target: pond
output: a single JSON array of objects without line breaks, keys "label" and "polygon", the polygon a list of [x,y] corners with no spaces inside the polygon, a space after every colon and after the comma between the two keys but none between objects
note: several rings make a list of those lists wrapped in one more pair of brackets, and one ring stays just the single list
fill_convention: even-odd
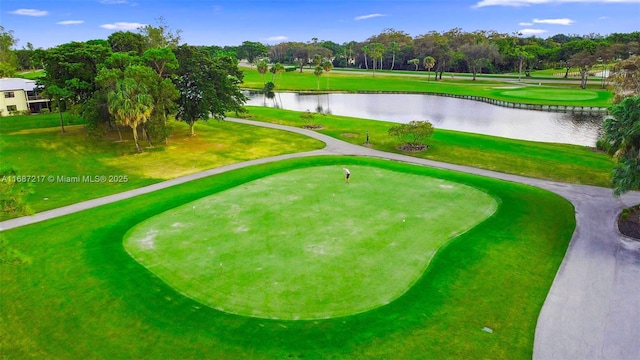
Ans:
[{"label": "pond", "polygon": [[261,93],[247,93],[250,98],[246,105],[275,107],[290,110],[320,112],[353,117],[404,123],[414,120],[428,120],[437,128],[490,135],[508,138],[534,141],[573,144],[593,147],[602,132],[603,114],[562,113],[508,108],[470,100],[422,94],[321,94],[277,93],[270,100]]}]

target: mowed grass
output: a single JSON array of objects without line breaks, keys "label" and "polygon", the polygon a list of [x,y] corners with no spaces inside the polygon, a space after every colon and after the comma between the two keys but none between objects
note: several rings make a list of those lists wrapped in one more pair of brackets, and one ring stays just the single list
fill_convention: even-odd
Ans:
[{"label": "mowed grass", "polygon": [[[80,119],[70,118],[65,113],[66,133],[61,133],[58,114],[5,117],[0,119],[0,156],[3,165],[16,167],[19,175],[37,176],[39,180],[30,184],[31,193],[26,200],[36,212],[42,211],[136,188],[208,169],[249,160],[278,155],[324,148],[324,143],[301,135],[263,128],[246,126],[222,121],[203,122],[196,125],[196,137],[189,136],[189,128],[183,123],[171,122],[172,132],[167,144],[157,144],[140,154],[136,154],[130,128],[123,128],[122,133],[125,141],[119,143],[116,133],[109,133],[104,139],[93,139],[88,136],[84,125],[68,125],[80,123]],[[81,180],[85,177],[105,176],[106,182],[87,182]],[[0,212],[0,220],[6,219],[7,215]],[[143,141],[142,146],[148,145]]]},{"label": "mowed grass", "polygon": [[[301,72],[284,72],[275,79],[276,91],[300,91],[311,92],[315,91],[376,92],[428,93],[477,96],[498,100],[528,104],[543,105],[606,107],[610,106],[612,97],[611,92],[605,89],[599,89],[599,82],[592,82],[593,86],[586,89],[580,89],[578,84],[558,84],[544,83],[532,85],[517,83],[512,79],[506,79],[502,81],[484,80],[480,78],[475,81],[447,78],[434,82],[433,73],[429,81],[425,72],[421,72],[419,77],[409,74],[403,76],[378,74],[374,77],[371,73],[353,72],[331,72],[323,74],[319,81],[312,71]],[[244,87],[250,89],[263,89],[263,78],[255,68],[251,69],[244,68]],[[266,81],[272,81],[270,76],[266,76]]]},{"label": "mowed grass", "polygon": [[497,210],[497,202],[487,194],[468,186],[435,178],[386,170],[375,167],[354,166],[349,168],[354,178],[350,184],[345,184],[339,165],[298,169],[269,176],[181,206],[146,220],[126,233],[124,247],[143,265],[181,293],[215,309],[241,315],[284,320],[324,319],[361,313],[391,302],[407,291],[421,276],[438,249],[451,239],[463,233],[488,217]]},{"label": "mowed grass", "polygon": [[[361,359],[470,358],[517,359],[531,358],[536,320],[575,227],[573,207],[565,199],[541,189],[464,174],[373,159],[342,157],[319,157],[291,160],[246,168],[184,184],[153,193],[56,219],[2,232],[12,251],[20,253],[28,263],[1,263],[2,285],[0,289],[0,344],[4,356],[15,359],[32,358],[103,358],[174,359],[178,358],[253,359],[303,358],[308,359]],[[362,166],[434,178],[475,188],[490,195],[499,202],[498,211],[485,221],[459,236],[438,251],[427,270],[404,295],[389,304],[360,314],[325,320],[299,321],[270,320],[233,315],[204,306],[176,291],[139,264],[123,248],[123,238],[130,229],[147,219],[210,195],[241,186],[248,182],[291,170],[317,166],[344,166],[356,169]],[[354,185],[363,180],[354,172]],[[430,204],[433,209],[444,205],[439,202]],[[493,333],[482,331],[484,327],[492,328]],[[395,189],[401,197],[403,189]]]},{"label": "mowed grass", "polygon": [[[484,135],[436,129],[433,135],[425,141],[429,146],[429,150],[419,153],[398,151],[399,139],[388,136],[388,129],[398,124],[382,121],[361,119],[332,115],[317,115],[313,122],[323,128],[319,132],[356,145],[364,145],[368,130],[371,147],[379,150],[398,153],[428,159],[463,165],[530,177],[566,182],[606,187],[610,186],[610,175],[615,163],[608,155],[584,146],[535,142],[509,139]],[[248,118],[254,120],[300,127],[307,125],[308,121],[300,118],[300,112],[264,107],[248,107]]]}]

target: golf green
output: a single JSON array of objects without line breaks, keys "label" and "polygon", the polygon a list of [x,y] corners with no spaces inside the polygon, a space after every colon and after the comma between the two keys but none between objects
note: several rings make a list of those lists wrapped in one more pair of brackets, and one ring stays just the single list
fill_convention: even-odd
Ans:
[{"label": "golf green", "polygon": [[352,174],[351,182],[346,185],[340,166],[315,166],[271,175],[192,202],[145,220],[128,231],[124,238],[125,249],[146,268],[181,293],[215,309],[244,316],[289,320],[324,319],[361,313],[389,303],[402,295],[420,278],[439,248],[492,215],[498,209],[498,202],[487,193],[466,185],[435,178],[397,172],[370,166],[348,166]]}]

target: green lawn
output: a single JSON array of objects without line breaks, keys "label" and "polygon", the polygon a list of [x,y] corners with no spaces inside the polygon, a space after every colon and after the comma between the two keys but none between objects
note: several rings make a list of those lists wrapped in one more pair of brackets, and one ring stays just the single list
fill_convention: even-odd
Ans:
[{"label": "green lawn", "polygon": [[[419,76],[394,76],[381,73],[374,76],[370,73],[354,72],[340,72],[325,74],[321,77],[318,90],[318,80],[312,72],[306,71],[302,73],[296,72],[287,72],[279,75],[275,82],[277,91],[325,91],[370,92],[434,93],[484,97],[499,100],[529,104],[572,106],[605,107],[610,106],[612,96],[609,90],[599,88],[600,82],[591,82],[591,86],[587,89],[580,89],[578,85],[572,84],[556,84],[526,85],[519,83],[514,83],[513,79],[507,78],[503,81],[491,81],[480,78],[476,81],[447,78],[435,82],[432,76],[430,82],[422,71]],[[249,89],[263,89],[263,77],[254,69],[243,68],[245,76],[243,86]],[[271,77],[267,75],[266,80],[270,81]]]},{"label": "green lawn", "polygon": [[[325,146],[322,142],[297,134],[218,121],[196,124],[196,137],[190,137],[188,127],[183,123],[171,122],[172,134],[167,144],[158,144],[153,148],[146,148],[142,154],[136,154],[129,128],[123,129],[124,142],[117,141],[117,135],[112,133],[102,140],[89,138],[83,125],[69,125],[81,123],[79,119],[64,117],[67,124],[65,134],[60,131],[58,114],[0,117],[0,155],[3,165],[10,165],[16,168],[20,175],[34,175],[44,180],[31,184],[32,194],[26,199],[31,207],[37,212],[132,189],[208,169],[258,158],[318,149]],[[79,177],[107,176],[107,182],[63,182],[65,178]],[[111,176],[126,180],[122,182],[108,182]],[[0,220],[6,219],[7,215],[0,212]]]},{"label": "green lawn", "polygon": [[[419,153],[404,153],[407,155],[462,165],[467,165],[501,172],[558,181],[606,187],[610,186],[610,174],[615,164],[608,155],[582,146],[534,142],[508,139],[483,135],[436,129],[434,135],[426,141],[430,146],[427,151]],[[388,136],[388,129],[398,124],[388,122],[360,119],[331,115],[317,115],[314,122],[323,127],[318,132],[358,145],[363,145],[368,131],[372,148],[389,152],[403,153],[396,148],[399,144],[398,139]],[[300,127],[308,124],[306,120],[301,119],[299,112],[263,107],[249,107],[248,118],[255,120]]]},{"label": "green lawn", "polygon": [[361,313],[389,303],[402,295],[420,278],[438,249],[450,239],[470,229],[497,210],[497,202],[487,194],[465,185],[434,178],[371,167],[355,166],[350,168],[354,181],[346,185],[339,165],[299,169],[269,176],[181,206],[146,220],[129,231],[125,237],[125,249],[142,264],[181,293],[213,308],[240,315],[287,320],[324,319]]},{"label": "green lawn", "polygon": [[[0,263],[2,278],[0,293],[0,344],[4,357],[12,359],[37,358],[174,359],[178,358],[253,359],[302,358],[308,359],[457,358],[531,359],[535,326],[540,309],[564,255],[575,225],[574,210],[566,200],[541,189],[486,178],[381,160],[349,157],[319,157],[293,160],[251,167],[203,179],[105,206],[0,233],[4,239],[2,253],[17,259]],[[235,315],[213,309],[191,299],[172,288],[134,260],[123,248],[123,239],[128,231],[147,219],[224,191],[238,189],[255,181],[297,169],[312,168],[317,166],[339,168],[344,165],[355,170],[351,186],[365,186],[359,171],[375,170],[425,177],[427,185],[440,178],[444,184],[464,185],[488,194],[500,204],[497,212],[483,222],[457,237],[439,250],[426,271],[407,292],[391,303],[363,313],[331,319],[300,321],[272,320]],[[411,196],[410,189],[391,189],[395,197]],[[444,198],[428,205],[430,209],[443,207],[448,200]],[[207,212],[199,213],[213,221],[213,215]],[[413,199],[412,207],[424,206]],[[211,241],[225,242],[229,239],[217,238]],[[487,326],[493,333],[482,331]]]}]

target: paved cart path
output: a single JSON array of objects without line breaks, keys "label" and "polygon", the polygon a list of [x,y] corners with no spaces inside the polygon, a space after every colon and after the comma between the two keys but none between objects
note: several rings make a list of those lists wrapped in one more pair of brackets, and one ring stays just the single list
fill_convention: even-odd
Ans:
[{"label": "paved cart path", "polygon": [[327,144],[322,150],[266,158],[225,166],[113,195],[87,201],[25,217],[0,222],[0,230],[5,230],[46,220],[114,202],[208,176],[252,165],[299,157],[323,155],[351,155],[375,157],[468,173],[536,186],[556,193],[571,201],[575,208],[577,225],[567,252],[540,313],[536,330],[533,355],[534,359],[608,359],[623,360],[640,359],[640,342],[636,339],[640,331],[640,242],[625,237],[618,232],[616,226],[616,217],[620,210],[640,202],[640,192],[628,193],[619,198],[613,197],[611,189],[562,183],[524,177],[384,152],[350,144],[310,130],[240,119],[226,119],[234,122],[295,132],[319,139]]}]

